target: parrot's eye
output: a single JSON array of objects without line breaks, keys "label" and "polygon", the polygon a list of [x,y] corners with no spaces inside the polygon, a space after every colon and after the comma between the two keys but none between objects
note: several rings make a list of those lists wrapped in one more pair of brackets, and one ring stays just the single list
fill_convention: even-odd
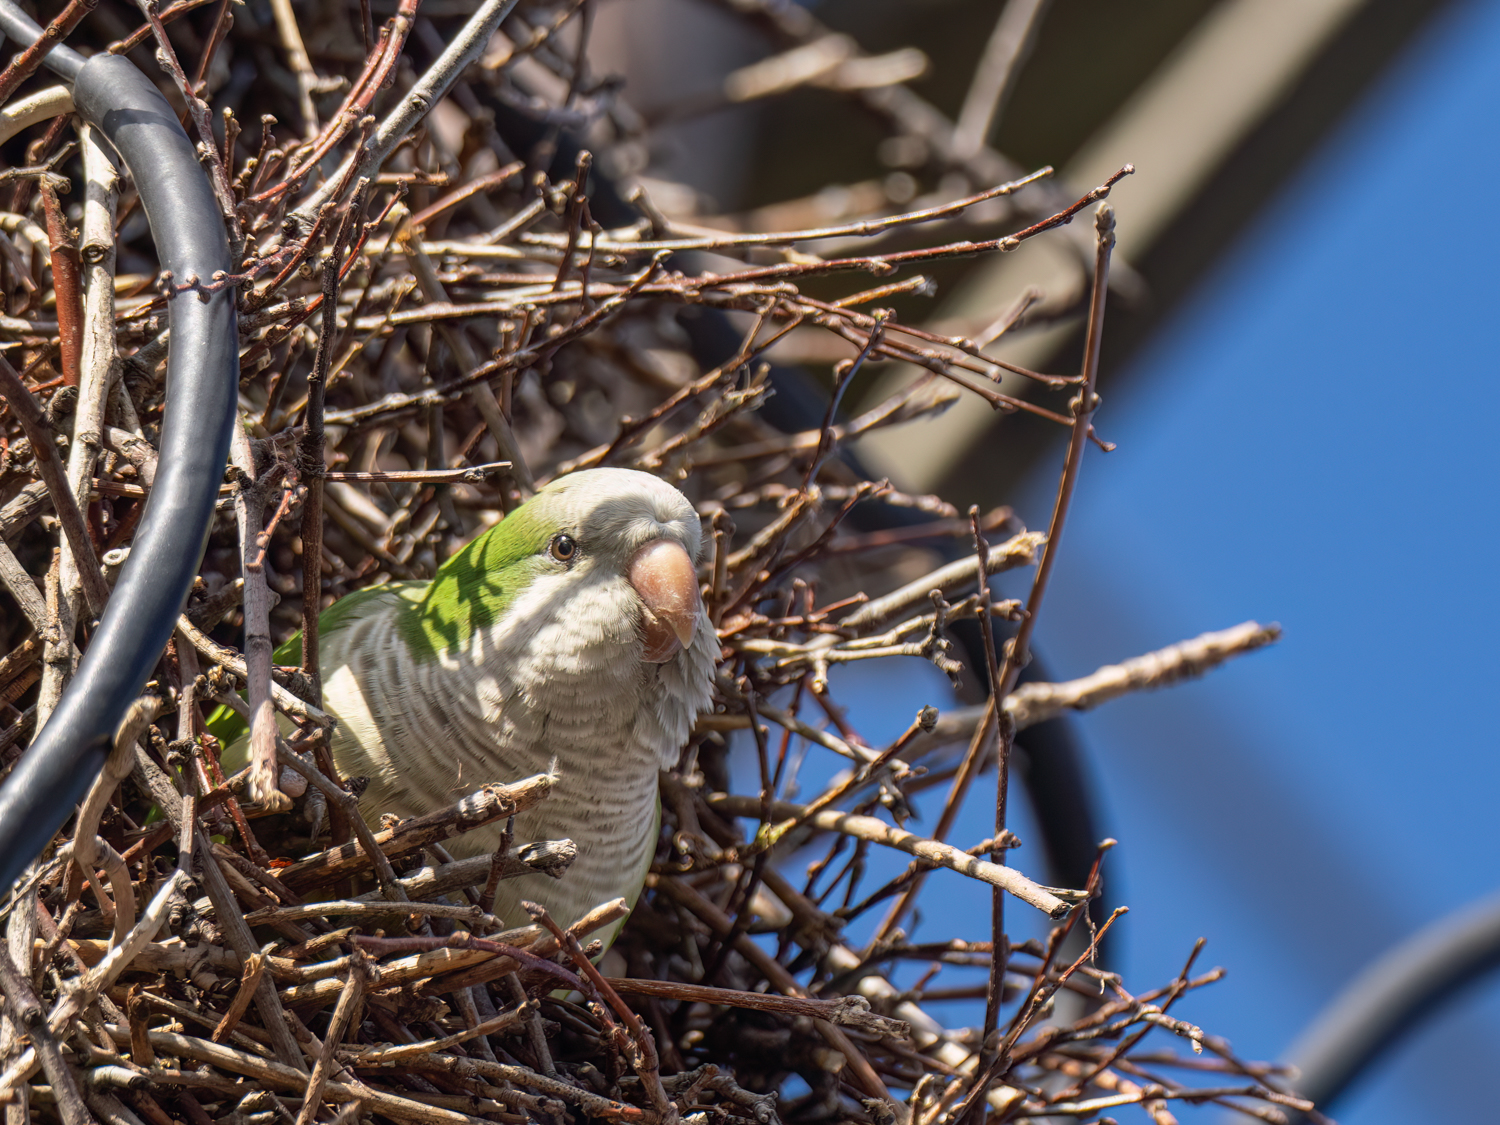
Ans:
[{"label": "parrot's eye", "polygon": [[554,559],[563,562],[571,562],[578,552],[576,543],[569,535],[561,534],[552,539],[549,548],[549,552]]}]

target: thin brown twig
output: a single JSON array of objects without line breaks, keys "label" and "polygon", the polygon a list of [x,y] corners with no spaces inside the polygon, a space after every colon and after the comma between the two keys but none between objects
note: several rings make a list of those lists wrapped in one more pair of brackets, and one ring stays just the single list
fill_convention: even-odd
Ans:
[{"label": "thin brown twig", "polygon": [[[1026,613],[1012,641],[1007,644],[1004,663],[994,677],[990,705],[999,737],[1000,770],[997,783],[996,824],[1003,828],[1005,814],[1006,772],[1009,741],[1015,727],[1001,708],[1029,659],[1029,644],[1054,565],[1077,480],[1093,411],[1107,291],[1110,255],[1115,243],[1113,209],[1107,202],[1100,205],[1095,221],[1098,243],[1083,363],[1084,384],[1073,404],[1074,417],[1064,466],[1043,552],[1026,603]],[[992,936],[995,946],[990,979],[990,999],[987,1003],[986,1033],[993,1028],[993,1019],[998,1017],[1000,989],[1004,971],[1004,935],[997,929]],[[994,1065],[1003,1069],[1015,1036],[1008,1036]],[[992,898],[997,919],[1003,909],[998,892]]]},{"label": "thin brown twig", "polygon": [[62,212],[56,189],[50,177],[44,176],[39,181],[49,241],[49,249],[57,307],[61,373],[64,385],[74,387],[78,386],[83,326],[82,294],[80,273],[81,262],[74,236]]},{"label": "thin brown twig", "polygon": [[109,592],[102,577],[87,525],[64,475],[53,442],[52,427],[15,370],[4,357],[0,355],[0,392],[30,442],[37,474],[45,484],[80,575],[86,600],[92,613],[101,616]]},{"label": "thin brown twig", "polygon": [[65,39],[83,19],[97,7],[98,0],[69,0],[61,12],[49,22],[35,41],[25,45],[0,74],[0,104],[8,101],[20,84],[38,68],[47,54]]}]

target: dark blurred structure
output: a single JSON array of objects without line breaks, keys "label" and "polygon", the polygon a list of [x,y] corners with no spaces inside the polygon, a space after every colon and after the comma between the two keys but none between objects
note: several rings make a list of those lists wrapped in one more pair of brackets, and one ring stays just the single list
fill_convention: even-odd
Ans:
[{"label": "dark blurred structure", "polygon": [[[926,69],[883,103],[910,110],[913,100],[958,129],[956,157],[933,132],[897,136],[870,106],[881,99],[807,85],[762,103],[734,106],[719,92],[737,72],[788,44],[776,35],[777,14],[795,6],[775,0],[646,0],[602,7],[595,51],[600,68],[624,71],[632,104],[652,120],[678,117],[649,159],[646,174],[700,192],[699,209],[740,212],[770,209],[815,192],[802,211],[832,220],[872,204],[981,188],[974,172],[1056,166],[1061,194],[1081,194],[1128,160],[1138,171],[1112,195],[1120,215],[1119,257],[1132,268],[1118,284],[1105,343],[1104,370],[1117,372],[1415,36],[1450,0],[1054,0],[1012,0],[1009,6],[980,0],[829,0],[804,8],[829,36],[849,36],[866,60],[899,70],[914,47],[926,56]],[[977,334],[1035,284],[1043,291],[995,355],[1037,368],[1069,370],[1078,351],[1083,268],[1054,242],[934,270],[939,302],[925,314],[935,327],[954,334]],[[967,400],[939,419],[864,443],[872,467],[911,488],[944,487],[961,500],[993,504],[1059,432],[1022,414],[997,421],[978,400]],[[985,60],[1005,32],[996,19],[1026,31],[983,149],[975,151],[973,122],[983,120]],[[657,64],[686,57],[698,61],[695,74]],[[997,424],[1005,427],[1004,442],[984,441]],[[846,199],[822,186],[847,183]],[[919,316],[909,297],[902,317]],[[754,146],[735,143],[753,131]]]},{"label": "dark blurred structure", "polygon": [[[985,64],[1008,21],[1025,26],[995,121],[985,135],[992,159],[956,160],[935,137],[896,137],[865,101],[844,92],[804,87],[752,110],[741,106],[679,123],[679,142],[652,154],[647,173],[697,189],[702,211],[766,212],[800,198],[811,221],[833,221],[867,207],[981,189],[1013,170],[1055,165],[1064,194],[1080,195],[1128,161],[1138,169],[1111,197],[1120,214],[1120,254],[1131,269],[1116,288],[1105,336],[1106,398],[1130,393],[1130,361],[1430,22],[1450,6],[1449,0],[1057,0],[886,2],[829,0],[806,6],[830,33],[848,35],[870,56],[885,58],[914,46],[927,56],[926,72],[905,86],[961,134],[973,122]],[[1087,282],[1084,263],[1054,242],[1036,242],[1012,255],[996,255],[935,269],[939,301],[923,313],[906,297],[900,314],[944,333],[975,336],[1040,283],[1019,326],[991,354],[1044,371],[1076,371],[1082,336],[1079,303]],[[1061,430],[1026,414],[998,416],[968,397],[942,417],[875,435],[858,454],[877,475],[988,507],[1010,496],[1044,451],[1061,441]],[[1317,1100],[1337,1096],[1376,1052],[1433,1011],[1445,993],[1419,973],[1368,999],[1353,1016],[1336,1004],[1314,1030],[1318,1047],[1295,1052]],[[649,66],[653,44],[642,23],[617,55],[643,108],[703,97],[725,71],[788,46],[769,34],[761,44],[747,40],[744,24],[689,0],[648,0],[675,33],[702,35],[701,74],[680,75]],[[827,358],[793,344],[782,355],[815,368]],[[757,139],[752,160],[727,139],[753,130]],[[989,237],[1020,225],[1006,215],[971,237]],[[777,5],[728,0],[718,8],[752,12]],[[870,383],[898,381],[902,374],[883,364]],[[847,199],[820,187],[830,182],[847,183]],[[1028,778],[1033,794],[1050,790],[1045,778]],[[718,147],[734,151],[733,162],[714,162]],[[1494,954],[1486,944],[1473,959],[1488,964]],[[1065,724],[1044,733],[1068,742]],[[1431,941],[1467,939],[1444,932]],[[1018,378],[1006,391],[1027,392]]]}]

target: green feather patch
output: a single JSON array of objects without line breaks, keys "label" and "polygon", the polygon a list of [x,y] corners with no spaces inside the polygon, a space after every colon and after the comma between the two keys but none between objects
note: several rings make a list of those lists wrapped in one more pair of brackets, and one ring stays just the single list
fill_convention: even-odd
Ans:
[{"label": "green feather patch", "polygon": [[557,528],[542,507],[533,502],[517,509],[494,527],[443,563],[414,612],[404,617],[400,628],[414,658],[422,662],[465,645],[476,631],[492,626],[505,612],[516,596],[528,586],[543,563],[542,555]]},{"label": "green feather patch", "polygon": [[[533,578],[556,528],[535,501],[519,508],[444,562],[431,583],[413,582],[388,583],[356,591],[338,600],[319,616],[319,634],[326,635],[354,623],[364,615],[387,608],[392,595],[403,603],[399,626],[415,660],[426,661],[465,645],[476,630],[491,627]],[[234,709],[220,705],[207,720],[207,730],[227,748],[246,733],[247,723]],[[301,634],[299,630],[274,651],[273,662],[283,666],[301,663]]]},{"label": "green feather patch", "polygon": [[[324,636],[358,619],[366,613],[377,609],[393,592],[406,594],[414,602],[427,584],[422,582],[384,583],[351,593],[336,602],[319,616],[319,633]],[[242,716],[232,708],[221,704],[210,714],[205,727],[226,749],[247,732],[248,725]],[[273,651],[273,664],[280,666],[299,666],[302,658],[302,638],[300,629]]]}]

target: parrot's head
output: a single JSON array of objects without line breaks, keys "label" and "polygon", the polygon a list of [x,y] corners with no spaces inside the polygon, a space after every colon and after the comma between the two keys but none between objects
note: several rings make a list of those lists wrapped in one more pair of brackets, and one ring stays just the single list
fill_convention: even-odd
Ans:
[{"label": "parrot's head", "polygon": [[702,539],[699,517],[690,502],[673,486],[649,474],[628,469],[604,468],[571,473],[547,485],[521,511],[548,531],[546,556],[534,579],[536,593],[552,592],[578,606],[611,604],[627,611],[641,641],[641,660],[659,665],[672,660],[685,648],[691,647],[700,629],[706,627],[696,570]]},{"label": "parrot's head", "polygon": [[417,661],[437,660],[480,685],[507,684],[524,695],[533,714],[580,716],[591,707],[625,709],[637,716],[641,741],[657,748],[663,762],[674,761],[698,713],[711,706],[713,671],[720,650],[701,600],[695,568],[703,537],[696,509],[678,489],[648,473],[602,467],[559,477],[442,565],[430,586],[409,595],[417,600],[405,622],[405,636]]}]

